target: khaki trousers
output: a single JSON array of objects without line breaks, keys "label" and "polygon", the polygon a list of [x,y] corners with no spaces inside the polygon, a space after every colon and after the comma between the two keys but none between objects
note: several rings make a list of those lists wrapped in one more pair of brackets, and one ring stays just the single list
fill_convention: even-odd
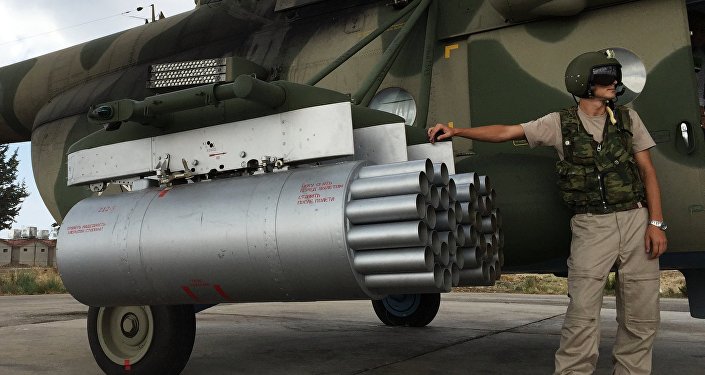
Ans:
[{"label": "khaki trousers", "polygon": [[646,208],[601,215],[587,214],[576,214],[571,221],[572,236],[571,253],[568,262],[568,286],[570,301],[562,328],[560,346],[555,356],[555,374],[592,374],[596,367],[600,337],[599,326],[604,287],[611,268],[617,263],[618,273],[616,295],[618,331],[613,351],[614,374],[650,374],[653,343],[660,320],[659,295],[659,260],[651,260],[645,250],[645,232],[648,220],[648,212]]}]

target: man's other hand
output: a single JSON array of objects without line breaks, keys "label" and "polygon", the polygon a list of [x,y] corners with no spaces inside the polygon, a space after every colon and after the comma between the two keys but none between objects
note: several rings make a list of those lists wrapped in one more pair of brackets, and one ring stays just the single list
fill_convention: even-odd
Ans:
[{"label": "man's other hand", "polygon": [[657,258],[664,253],[667,249],[667,240],[665,232],[659,228],[653,225],[649,224],[645,236],[645,242],[646,252],[650,254],[650,258],[653,259]]}]

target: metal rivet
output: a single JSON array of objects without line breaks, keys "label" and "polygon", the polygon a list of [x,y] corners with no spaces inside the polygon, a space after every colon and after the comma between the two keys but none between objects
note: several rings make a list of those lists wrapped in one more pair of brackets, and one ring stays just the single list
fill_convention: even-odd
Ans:
[{"label": "metal rivet", "polygon": [[245,155],[247,155],[245,151],[241,151],[239,155],[243,158],[247,156]]}]

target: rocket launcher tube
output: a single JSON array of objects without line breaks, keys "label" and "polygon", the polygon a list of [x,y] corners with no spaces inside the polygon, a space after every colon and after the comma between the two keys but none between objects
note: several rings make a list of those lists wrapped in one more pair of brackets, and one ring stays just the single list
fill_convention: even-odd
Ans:
[{"label": "rocket launcher tube", "polygon": [[365,224],[387,222],[424,219],[427,213],[427,203],[424,196],[420,194],[410,194],[385,197],[355,200],[349,203],[346,208],[346,216],[352,224]]},{"label": "rocket launcher tube", "polygon": [[373,250],[361,252],[357,252],[354,257],[353,264],[355,269],[362,274],[379,274],[400,273],[429,272],[434,270],[434,255],[430,246],[423,247],[392,249]]},{"label": "rocket launcher tube", "polygon": [[461,248],[456,254],[461,254],[464,262],[462,269],[472,269],[476,268],[481,265],[484,254],[479,247],[475,246],[477,247]]},{"label": "rocket launcher tube", "polygon": [[466,236],[465,231],[462,225],[458,224],[456,227],[455,236],[457,246],[460,247],[464,246],[466,240]]},{"label": "rocket launcher tube", "polygon": [[433,177],[432,183],[439,186],[448,185],[450,180],[448,169],[445,163],[433,163],[433,170],[432,179]]},{"label": "rocket launcher tube", "polygon": [[371,289],[400,288],[421,288],[425,287],[436,288],[440,288],[444,286],[446,277],[450,277],[450,275],[444,275],[446,270],[437,264],[432,272],[393,274],[386,274],[366,275],[364,281],[366,286]]},{"label": "rocket launcher tube", "polygon": [[[458,267],[457,273],[458,271],[458,274],[460,270],[464,268],[465,264],[465,260],[464,255],[462,251],[457,251],[454,256],[451,257],[451,263],[455,263],[453,264]],[[453,271],[454,276],[455,275],[456,271]],[[457,249],[460,250],[462,249]],[[457,282],[456,285],[457,287]]]},{"label": "rocket launcher tube", "polygon": [[438,191],[439,199],[439,203],[437,209],[437,210],[441,211],[450,209],[450,194],[447,188],[445,187],[433,187],[430,189],[435,189]]},{"label": "rocket launcher tube", "polygon": [[447,267],[449,265],[450,259],[450,250],[447,244],[443,242],[442,241],[441,246],[440,254],[434,258],[435,262],[443,267]]},{"label": "rocket launcher tube", "polygon": [[426,207],[426,214],[424,218],[424,220],[428,226],[429,228],[433,228],[436,226],[437,218],[436,212],[434,207],[429,204]]},{"label": "rocket launcher tube", "polygon": [[430,246],[435,256],[439,256],[441,253],[441,249],[442,243],[439,236],[437,231],[431,229],[428,233],[428,238],[427,245]]},{"label": "rocket launcher tube", "polygon": [[[486,263],[482,262],[481,264],[474,268],[468,269],[464,269],[460,270],[460,275],[459,286],[472,286],[481,284],[485,282],[490,279],[490,266]],[[467,258],[466,260],[466,266],[468,265]]]}]

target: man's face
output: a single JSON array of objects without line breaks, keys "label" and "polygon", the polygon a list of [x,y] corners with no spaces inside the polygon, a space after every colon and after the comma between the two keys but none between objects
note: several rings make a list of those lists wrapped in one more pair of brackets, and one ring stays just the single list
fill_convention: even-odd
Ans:
[{"label": "man's face", "polygon": [[617,96],[616,86],[621,81],[621,71],[620,67],[615,65],[616,66],[604,66],[593,68],[591,76],[591,81],[593,88],[593,97],[606,100],[614,100]]},{"label": "man's face", "polygon": [[613,84],[605,85],[594,84],[593,97],[606,100],[614,100],[617,96],[616,86],[617,84],[617,80],[614,80]]}]

